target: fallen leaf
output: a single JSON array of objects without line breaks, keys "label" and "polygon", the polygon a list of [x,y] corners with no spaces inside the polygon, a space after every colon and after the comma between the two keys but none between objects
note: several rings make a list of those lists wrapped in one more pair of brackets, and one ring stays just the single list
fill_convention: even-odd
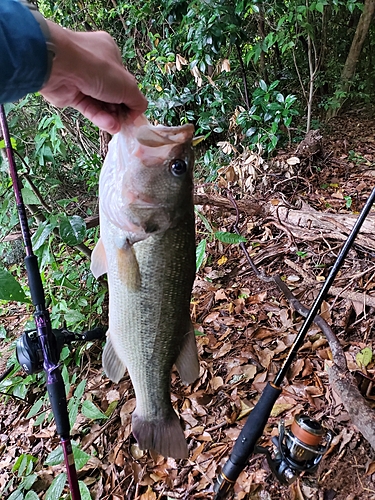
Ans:
[{"label": "fallen leaf", "polygon": [[149,485],[148,488],[146,492],[142,494],[139,498],[139,500],[157,500],[157,497],[155,491],[154,493]]}]

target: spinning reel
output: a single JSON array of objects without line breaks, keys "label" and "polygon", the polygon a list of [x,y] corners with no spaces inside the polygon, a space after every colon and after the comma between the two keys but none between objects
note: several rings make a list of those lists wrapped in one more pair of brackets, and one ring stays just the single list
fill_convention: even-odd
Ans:
[{"label": "spinning reel", "polygon": [[294,482],[302,472],[309,473],[314,472],[324,455],[328,450],[333,436],[331,431],[326,431],[318,421],[311,419],[308,415],[300,414],[295,416],[294,420],[290,428],[286,428],[283,419],[279,424],[279,437],[275,436],[272,440],[274,447],[273,454],[266,448],[260,446],[256,446],[255,451],[264,454],[272,471],[281,483],[288,485]]},{"label": "spinning reel", "polygon": [[[16,343],[16,356],[20,366],[24,369],[27,374],[33,374],[43,371],[43,352],[38,333],[36,329],[25,331],[21,337],[19,337]],[[50,347],[50,356],[58,363],[63,346],[75,341],[85,342],[104,338],[105,334],[105,330],[99,327],[82,333],[78,333],[72,332],[64,328],[60,329],[52,329],[52,339]]]}]

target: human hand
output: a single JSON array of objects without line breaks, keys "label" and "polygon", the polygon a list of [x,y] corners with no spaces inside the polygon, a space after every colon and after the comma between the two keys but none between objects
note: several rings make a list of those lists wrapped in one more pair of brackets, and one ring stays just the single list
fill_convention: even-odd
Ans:
[{"label": "human hand", "polygon": [[114,40],[107,32],[74,32],[63,28],[47,20],[51,36],[51,41],[56,47],[56,53],[53,63],[50,77],[40,92],[49,102],[58,107],[70,106],[78,110],[94,124],[112,134],[118,132],[121,127],[121,109],[123,104],[128,108],[131,115],[135,117],[145,111],[147,107],[147,101],[138,88],[135,78],[123,66],[120,52]]}]

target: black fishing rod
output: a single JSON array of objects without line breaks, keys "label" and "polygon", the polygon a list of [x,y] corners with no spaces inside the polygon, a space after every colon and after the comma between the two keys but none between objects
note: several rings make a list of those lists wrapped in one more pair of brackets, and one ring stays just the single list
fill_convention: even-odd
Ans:
[{"label": "black fishing rod", "polygon": [[[36,373],[43,368],[45,372],[47,389],[52,410],[56,425],[56,430],[60,438],[67,472],[67,476],[72,500],[80,500],[81,498],[70,436],[70,428],[65,389],[59,365],[59,358],[61,350],[63,344],[75,340],[81,340],[86,341],[104,337],[103,329],[95,329],[80,335],[64,330],[52,330],[49,313],[46,307],[44,291],[38,264],[37,258],[33,252],[26,211],[21,192],[21,187],[16,168],[13,150],[11,143],[4,107],[0,105],[0,119],[15,197],[26,254],[25,263],[32,302],[35,308],[34,317],[36,330],[25,332],[23,336],[18,340],[16,350],[19,363],[27,373]],[[10,373],[10,368],[5,375]]]},{"label": "black fishing rod", "polygon": [[[226,498],[239,475],[247,464],[250,457],[254,451],[265,452],[264,448],[256,447],[256,443],[263,433],[267,421],[275,403],[282,391],[281,385],[299,349],[302,345],[309,329],[319,311],[321,306],[359,231],[375,201],[375,188],[374,188],[355,223],[315,301],[312,306],[281,368],[272,382],[268,382],[259,400],[249,416],[239,436],[236,441],[231,454],[217,478],[214,488],[215,495],[214,500]],[[320,439],[322,434],[322,430],[319,423],[310,419],[306,418],[295,421],[292,426],[293,433],[288,434],[289,444],[293,446],[300,445],[311,454],[315,453],[320,459],[327,447],[319,448]],[[287,462],[292,468],[276,471],[278,478],[288,483],[288,475],[292,476],[294,470],[300,465],[289,457]],[[283,450],[279,450],[283,460],[286,456]],[[276,465],[284,467],[283,462],[279,461]],[[317,465],[317,460],[313,459],[313,465]],[[282,435],[278,444],[282,443]],[[317,451],[313,449],[316,444]],[[271,462],[271,468],[275,471]],[[283,426],[280,427],[283,433]],[[306,461],[305,465],[310,463]]]}]

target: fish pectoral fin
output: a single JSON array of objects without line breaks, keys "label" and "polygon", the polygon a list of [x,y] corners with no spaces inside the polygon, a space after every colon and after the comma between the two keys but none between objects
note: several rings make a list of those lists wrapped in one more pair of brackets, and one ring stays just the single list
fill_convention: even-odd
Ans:
[{"label": "fish pectoral fin", "polygon": [[108,330],[107,335],[107,340],[103,351],[102,358],[102,362],[104,370],[109,379],[116,383],[118,383],[124,375],[126,370],[126,367],[123,362],[119,357],[116,352],[111,341],[110,335]]},{"label": "fish pectoral fin", "polygon": [[132,416],[132,431],[138,443],[139,447],[143,450],[153,450],[165,457],[171,457],[178,459],[187,458],[188,454],[188,450],[185,438],[178,416],[171,406],[170,410],[164,418],[156,419],[152,421],[146,420],[148,419],[137,414],[137,409]]},{"label": "fish pectoral fin", "polygon": [[107,260],[105,249],[101,238],[100,237],[92,253],[90,269],[95,278],[97,278],[106,273],[108,269]]},{"label": "fish pectoral fin", "polygon": [[117,249],[117,259],[118,271],[120,279],[130,290],[139,290],[141,283],[141,279],[139,267],[137,259],[132,245],[128,244],[122,247]]},{"label": "fish pectoral fin", "polygon": [[180,353],[175,363],[177,369],[183,382],[188,385],[194,382],[199,376],[199,369],[200,371],[197,349],[193,325],[190,322],[189,330],[187,334],[185,334]]}]

